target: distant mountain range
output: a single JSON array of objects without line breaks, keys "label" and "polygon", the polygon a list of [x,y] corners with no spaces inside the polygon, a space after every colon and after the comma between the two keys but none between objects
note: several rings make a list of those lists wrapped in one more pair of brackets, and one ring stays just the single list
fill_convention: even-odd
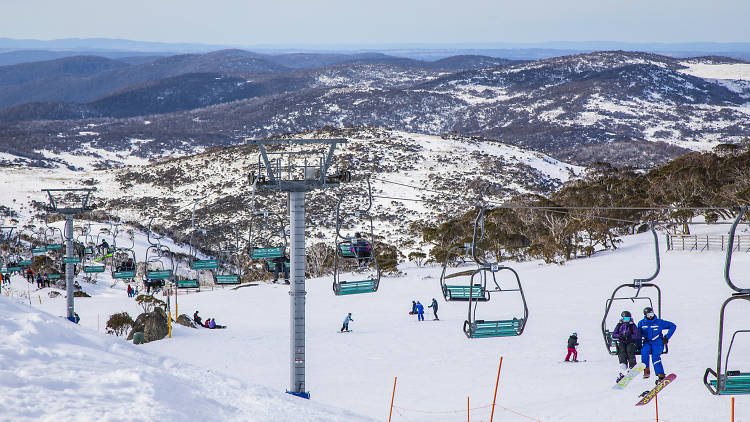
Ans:
[{"label": "distant mountain range", "polygon": [[690,150],[706,150],[722,142],[737,143],[750,135],[750,63],[726,57],[701,57],[683,60],[649,53],[614,51],[574,55],[534,61],[512,61],[485,56],[455,56],[430,62],[380,54],[320,54],[298,53],[271,55],[239,50],[222,50],[201,54],[185,54],[131,61],[92,56],[80,56],[0,67],[0,150],[18,157],[27,165],[50,165],[41,151],[86,153],[86,146],[114,152],[123,151],[145,157],[161,156],[166,151],[190,152],[207,146],[240,144],[245,138],[314,131],[323,127],[381,127],[434,135],[455,134],[492,139],[541,151],[563,161],[579,164],[607,161],[617,164],[651,167]]}]

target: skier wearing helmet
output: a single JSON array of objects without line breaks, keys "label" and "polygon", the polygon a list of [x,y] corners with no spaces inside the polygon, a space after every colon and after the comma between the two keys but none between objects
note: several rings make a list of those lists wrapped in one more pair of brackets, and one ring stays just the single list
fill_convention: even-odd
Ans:
[{"label": "skier wearing helmet", "polygon": [[[643,377],[647,379],[650,375],[649,361],[652,357],[654,370],[657,377],[657,382],[661,380],[665,377],[663,366],[661,360],[661,355],[665,346],[676,330],[676,326],[674,323],[658,318],[651,307],[646,307],[643,312],[645,317],[637,324],[642,337],[643,343],[641,350],[641,355],[642,361],[646,366]],[[668,330],[666,334],[662,334],[664,330]]]},{"label": "skier wearing helmet", "polygon": [[572,355],[572,362],[578,362],[576,346],[579,346],[577,333],[573,332],[569,338],[567,344],[567,354],[565,358],[566,362],[570,361]]},{"label": "skier wearing helmet", "polygon": [[633,368],[636,364],[636,352],[641,340],[641,333],[633,320],[630,311],[623,311],[621,314],[621,319],[612,333],[612,338],[616,341],[617,353],[620,365],[620,372],[616,382],[618,382],[624,377],[624,373]]}]

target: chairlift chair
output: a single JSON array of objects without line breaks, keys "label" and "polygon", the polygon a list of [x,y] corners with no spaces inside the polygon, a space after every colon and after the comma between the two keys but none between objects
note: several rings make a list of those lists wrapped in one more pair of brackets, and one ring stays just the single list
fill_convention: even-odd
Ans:
[{"label": "chairlift chair", "polygon": [[[373,218],[370,212],[372,205],[372,191],[369,179],[367,179],[367,191],[368,205],[366,209],[355,211],[352,217],[364,220],[365,227],[369,226],[369,232],[359,232],[364,234],[360,238],[344,236],[340,233],[343,224],[341,214],[341,205],[345,195],[340,195],[336,210],[336,241],[334,259],[334,280],[332,286],[334,294],[338,296],[344,295],[376,292],[379,288],[380,278],[380,273],[375,246],[373,223]],[[349,270],[352,278],[348,281],[343,280],[343,274]],[[369,248],[368,255],[362,254],[362,248]],[[355,278],[355,274],[361,276]]]},{"label": "chairlift chair", "polygon": [[746,206],[740,208],[737,216],[730,230],[724,268],[724,278],[726,283],[735,293],[723,302],[720,310],[718,340],[717,362],[716,369],[707,368],[704,374],[703,381],[707,389],[714,395],[731,395],[750,394],[750,371],[744,371],[736,369],[729,369],[730,357],[734,342],[737,335],[750,333],[748,329],[734,331],[722,366],[725,313],[726,308],[731,302],[745,300],[750,301],[750,288],[740,287],[733,282],[730,275],[731,261],[736,229],[747,210]]},{"label": "chairlift chair", "polygon": [[[481,263],[484,259],[484,251],[477,245],[484,239],[484,217],[485,207],[479,207],[477,215],[475,219],[472,238],[472,242],[452,247],[446,255],[440,278],[440,286],[443,296],[446,301],[485,301],[489,300],[489,295],[482,289],[482,283],[473,283],[472,279],[474,275],[475,269],[481,268]],[[469,263],[476,268],[448,273],[450,265],[460,257],[463,263]],[[462,283],[458,281],[466,280]]]},{"label": "chairlift chair", "polygon": [[[656,279],[660,271],[660,260],[658,236],[652,225],[650,228],[654,241],[655,265],[655,270],[653,274],[646,278],[640,279],[634,279],[632,283],[621,284],[614,290],[611,296],[605,303],[605,310],[601,325],[601,329],[605,345],[609,354],[613,355],[617,355],[617,343],[612,337],[612,333],[615,327],[608,326],[607,319],[614,303],[629,300],[632,304],[639,303],[643,305],[640,309],[647,307],[651,307],[654,311],[657,317],[661,318],[662,311],[661,307],[662,297],[661,288],[651,281]],[[656,306],[654,306],[654,299],[650,296],[641,295],[644,288],[655,291],[656,301]],[[618,292],[624,289],[635,289],[634,294],[626,296],[618,296]],[[665,345],[662,354],[668,354],[668,345]],[[641,344],[638,344],[637,353],[640,353]]]},{"label": "chairlift chair", "polygon": [[[463,331],[468,338],[480,338],[497,337],[520,336],[523,332],[528,319],[528,308],[518,274],[515,270],[509,267],[494,263],[492,264],[484,264],[472,272],[471,285],[479,284],[487,299],[486,301],[473,300],[474,289],[469,289],[469,297],[468,316],[463,325]],[[477,311],[480,306],[485,307],[492,303],[491,296],[509,292],[518,292],[523,305],[523,315],[507,319],[500,319],[490,320],[477,318]],[[505,289],[500,286],[497,279],[497,273],[504,270],[510,271],[513,275],[516,283],[516,288]],[[480,282],[475,282],[478,277]]]}]

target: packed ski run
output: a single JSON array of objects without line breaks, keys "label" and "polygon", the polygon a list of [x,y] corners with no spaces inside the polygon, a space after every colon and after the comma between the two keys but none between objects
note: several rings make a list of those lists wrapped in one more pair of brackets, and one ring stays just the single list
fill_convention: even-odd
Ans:
[{"label": "packed ski run", "polygon": [[[654,273],[653,236],[648,232],[626,237],[620,248],[561,265],[533,261],[511,264],[520,277],[528,306],[528,320],[521,336],[470,338],[463,331],[467,309],[477,305],[488,317],[510,319],[524,312],[518,300],[493,295],[490,301],[445,301],[440,281],[443,269],[438,265],[401,264],[402,276],[382,277],[375,293],[336,296],[331,289],[332,276],[307,280],[307,373],[310,402],[284,394],[288,378],[289,302],[288,285],[262,282],[239,284],[240,288],[203,285],[200,290],[181,290],[171,298],[172,314],[198,315],[226,326],[225,331],[172,325],[171,337],[137,346],[104,333],[104,323],[112,313],[126,311],[136,316],[141,310],[128,292],[128,280],[116,280],[107,272],[96,275],[96,284],[76,279],[88,297],[76,297],[77,326],[65,320],[65,296],[50,294],[58,290],[29,283],[22,274],[13,274],[2,290],[2,380],[7,389],[1,412],[6,420],[343,420],[376,420],[430,421],[466,419],[467,396],[471,399],[470,420],[489,420],[498,362],[503,357],[494,416],[498,420],[578,421],[583,420],[633,421],[653,419],[654,406],[632,406],[654,386],[655,373],[647,380],[638,375],[621,391],[612,388],[624,368],[602,337],[602,316],[611,293],[619,285]],[[659,274],[652,282],[661,288],[661,317],[676,324],[663,332],[669,335],[669,352],[660,356],[670,386],[659,394],[659,413],[664,420],[694,421],[723,420],[730,410],[729,397],[710,395],[703,383],[704,370],[715,363],[718,313],[722,301],[731,293],[723,281],[724,253],[720,251],[665,251],[662,241]],[[624,320],[627,311],[641,326],[648,323],[638,300],[612,304],[608,326]],[[740,335],[733,346],[731,369],[746,368],[749,344]],[[728,310],[725,330],[747,328],[746,310],[739,307]],[[144,256],[148,245],[145,233],[135,233],[133,247],[136,256]],[[744,251],[733,256],[734,274],[743,274],[750,257]],[[737,396],[735,420],[746,420],[749,411],[746,397]],[[723,234],[728,226],[695,226],[697,231]],[[395,399],[389,409],[396,376]],[[165,300],[164,289],[154,296]],[[577,364],[561,364],[566,357]]]}]

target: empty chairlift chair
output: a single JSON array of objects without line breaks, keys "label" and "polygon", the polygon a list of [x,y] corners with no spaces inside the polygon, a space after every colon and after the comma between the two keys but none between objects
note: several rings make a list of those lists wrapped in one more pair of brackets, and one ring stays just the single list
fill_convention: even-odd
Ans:
[{"label": "empty chairlift chair", "polygon": [[[489,296],[480,283],[472,284],[472,277],[479,264],[470,257],[472,248],[472,243],[468,243],[461,246],[455,246],[449,250],[443,265],[440,281],[441,291],[446,301],[466,301],[470,300],[481,301],[485,301],[489,300]],[[460,256],[464,261],[468,258],[469,265],[475,268],[453,272],[449,272],[450,263],[455,261]]]},{"label": "empty chairlift chair", "polygon": [[[470,289],[469,308],[468,316],[464,323],[463,330],[467,338],[476,338],[499,337],[518,336],[522,334],[528,319],[528,309],[518,273],[512,268],[495,264],[484,264],[478,269],[474,270],[471,279],[472,286],[478,282],[489,299],[485,302],[474,300]],[[496,309],[491,296],[503,293],[514,293],[518,294],[523,307],[522,314],[508,319],[477,319],[477,311],[480,307],[490,309]],[[497,274],[501,271],[508,271],[513,274],[516,286],[512,288],[503,288],[497,280]]]},{"label": "empty chairlift chair", "polygon": [[[750,394],[750,371],[745,371],[734,368],[730,369],[730,356],[735,339],[739,334],[744,335],[750,333],[748,329],[733,331],[724,362],[722,362],[725,315],[726,308],[733,301],[750,301],[750,288],[744,288],[736,285],[731,279],[730,273],[732,253],[732,247],[728,247],[725,260],[724,277],[725,281],[735,293],[723,302],[720,311],[718,341],[717,364],[716,369],[707,368],[704,374],[703,381],[708,390],[715,395],[731,395]],[[736,229],[748,207],[741,207],[729,234],[728,245],[733,245],[734,238]]]}]

